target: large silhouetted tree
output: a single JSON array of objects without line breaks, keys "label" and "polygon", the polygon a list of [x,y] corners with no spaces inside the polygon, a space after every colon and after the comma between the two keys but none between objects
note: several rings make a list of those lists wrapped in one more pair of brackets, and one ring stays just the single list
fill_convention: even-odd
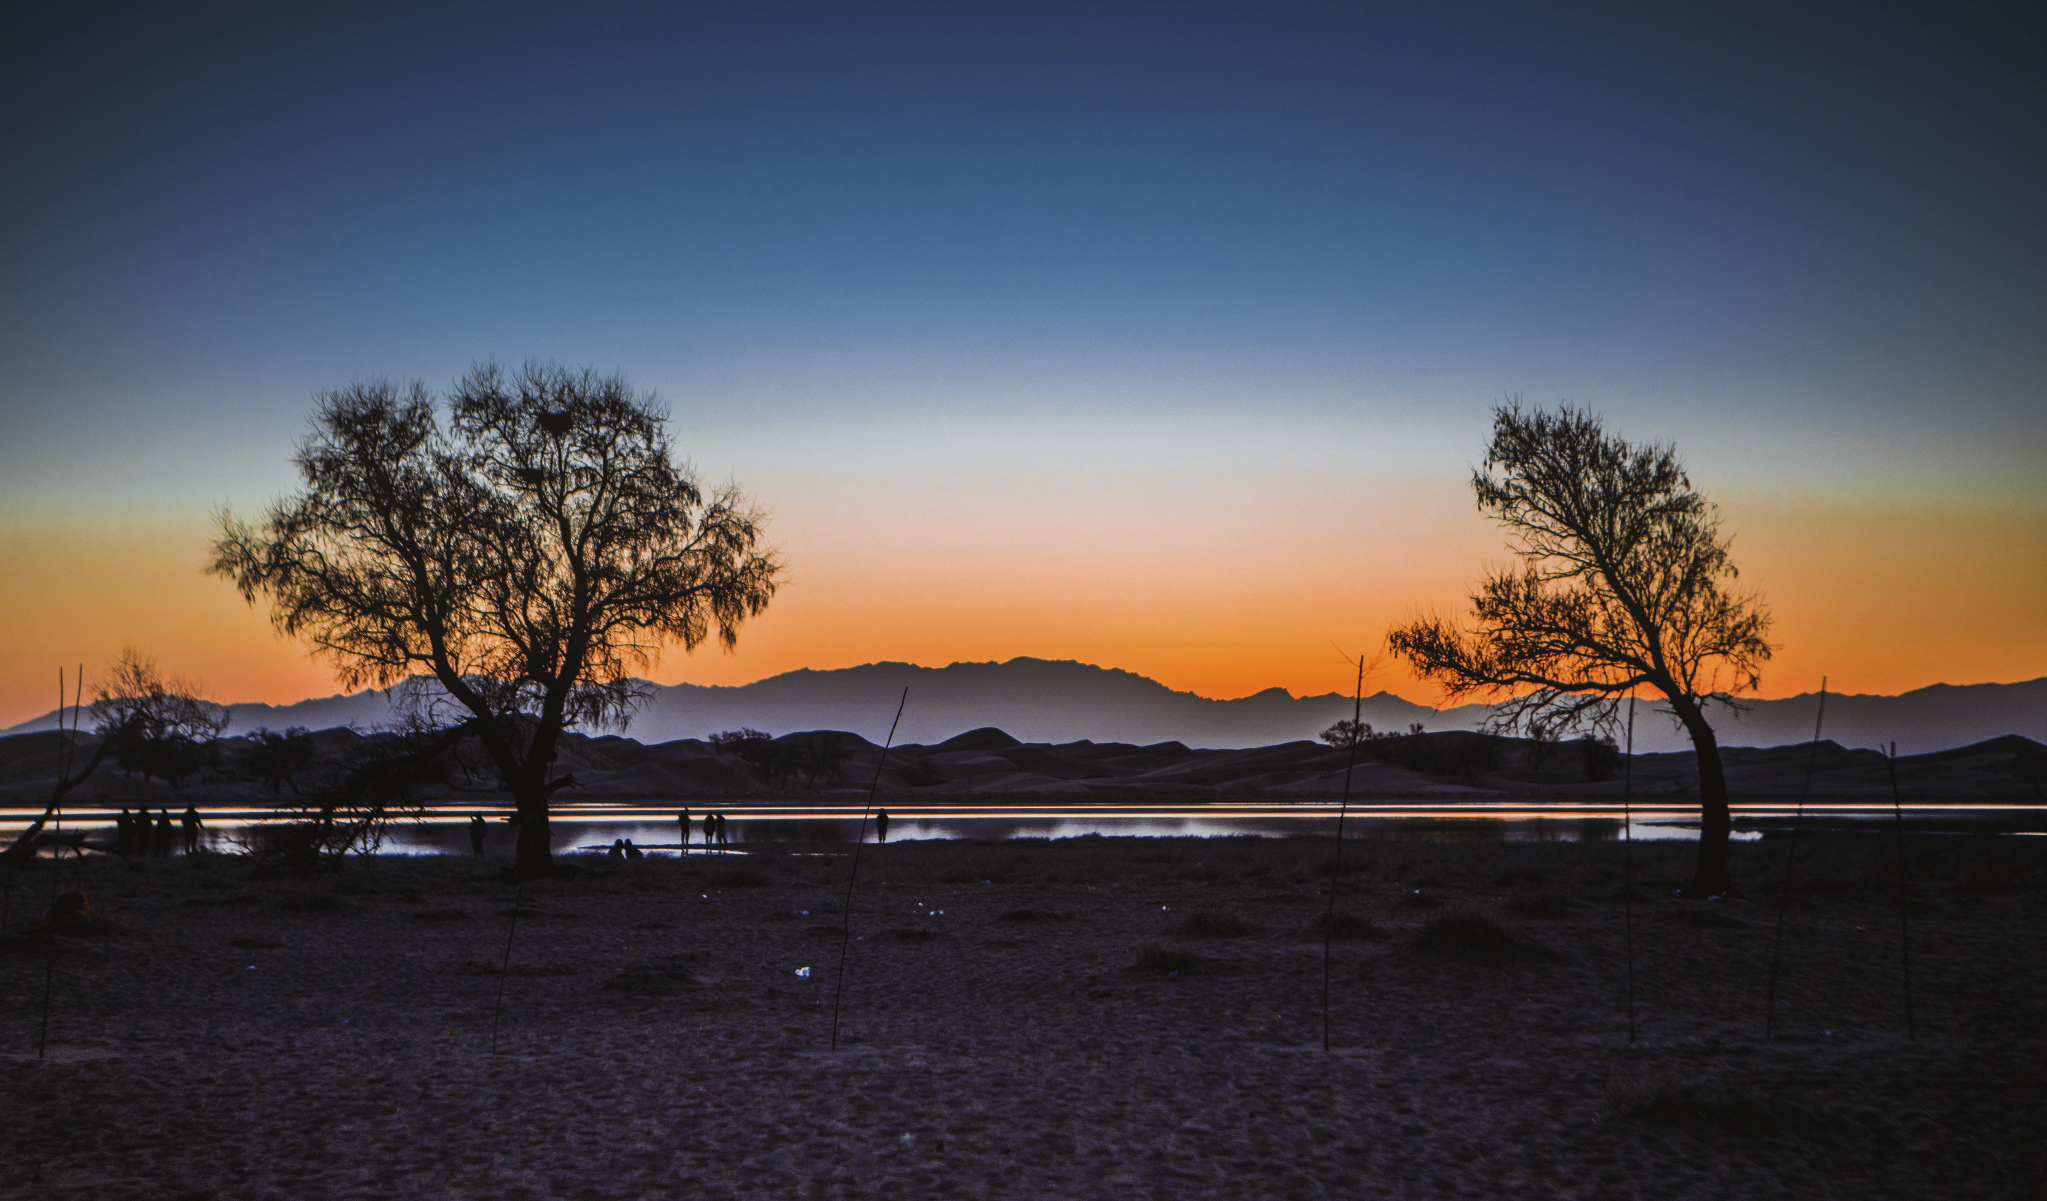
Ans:
[{"label": "large silhouetted tree", "polygon": [[552,772],[562,730],[573,725],[623,726],[640,694],[629,674],[672,640],[692,650],[713,633],[730,648],[744,619],[762,612],[774,594],[780,563],[762,543],[764,516],[730,486],[707,492],[675,459],[654,397],[633,391],[622,378],[531,362],[514,374],[486,364],[459,381],[447,399],[445,428],[436,398],[422,385],[360,384],[323,394],[296,460],[305,487],[252,526],[224,513],[211,571],[234,581],[248,599],[269,598],[275,624],[333,660],[348,686],[390,687],[427,675],[433,687],[414,691],[429,724],[461,729],[477,738],[513,796],[519,816],[518,870],[530,874],[549,864],[548,799],[573,780]]},{"label": "large silhouetted tree", "polygon": [[1753,689],[1772,649],[1766,638],[1770,618],[1757,596],[1733,590],[1737,574],[1714,506],[1693,489],[1672,447],[1632,445],[1606,432],[1598,418],[1579,410],[1525,411],[1516,403],[1496,409],[1493,440],[1473,482],[1480,510],[1509,528],[1520,569],[1495,572],[1478,585],[1470,626],[1430,615],[1393,631],[1392,649],[1455,696],[1497,698],[1494,721],[1499,728],[1613,730],[1622,698],[1639,689],[1658,694],[1696,749],[1703,826],[1691,895],[1714,895],[1727,889],[1730,819],[1725,778],[1707,705]]}]

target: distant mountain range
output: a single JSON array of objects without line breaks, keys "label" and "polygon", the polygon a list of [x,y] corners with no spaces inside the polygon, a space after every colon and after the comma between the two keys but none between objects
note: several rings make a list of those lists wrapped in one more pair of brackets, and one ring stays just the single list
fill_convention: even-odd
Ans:
[{"label": "distant mountain range", "polygon": [[[941,669],[886,662],[828,671],[796,670],[742,686],[658,685],[627,733],[649,745],[747,726],[777,734],[818,729],[848,730],[879,744],[906,686],[910,692],[896,740],[931,745],[976,727],[997,727],[1026,742],[1056,744],[1086,739],[1139,745],[1175,741],[1194,747],[1246,748],[1310,738],[1351,713],[1352,699],[1335,693],[1297,698],[1279,687],[1227,701],[1174,690],[1136,673],[1073,662],[1018,658],[1002,663],[955,663]],[[2015,734],[2047,742],[2047,678],[2012,684],[1935,685],[1894,696],[1828,696],[1823,737],[1845,747],[1865,747],[1895,740],[1902,754],[1925,753]],[[366,692],[302,701],[292,705],[233,704],[231,732],[294,726],[371,728],[391,721],[391,703],[385,693]],[[1741,713],[1714,711],[1722,745],[1770,747],[1811,741],[1818,702],[1815,693],[1747,703]],[[1364,720],[1381,730],[1404,731],[1417,721],[1432,731],[1473,730],[1487,717],[1487,707],[1473,704],[1439,711],[1382,691],[1364,699]],[[1635,731],[1639,752],[1688,751],[1685,736],[1646,704]],[[0,736],[56,728],[55,712],[1,731]]]}]

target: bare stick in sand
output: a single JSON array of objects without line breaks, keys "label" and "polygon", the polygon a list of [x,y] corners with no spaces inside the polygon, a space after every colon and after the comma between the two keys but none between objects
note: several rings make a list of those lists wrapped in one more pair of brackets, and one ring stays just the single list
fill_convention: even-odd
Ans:
[{"label": "bare stick in sand", "polygon": [[1826,701],[1827,678],[1823,676],[1812,746],[1795,815],[1787,857],[1785,878],[1780,895],[1780,909],[1776,929],[1766,1016],[1766,1038],[1773,1036],[1781,958],[1781,951],[1803,811],[1817,757]]},{"label": "bare stick in sand", "polygon": [[1360,653],[1354,697],[1354,715],[1351,727],[1343,790],[1331,867],[1331,884],[1324,924],[1325,934],[1323,960],[1322,1032],[1324,1053],[1331,1051],[1330,1010],[1331,982],[1331,949],[1335,924],[1335,905],[1341,869],[1341,855],[1345,817],[1358,743],[1361,739],[1361,701],[1365,662]]},{"label": "bare stick in sand", "polygon": [[1896,746],[1893,740],[1889,745],[1886,761],[1894,803],[1894,815],[1897,841],[1900,927],[1901,931],[1901,953],[1904,977],[1904,1005],[1908,1028],[1908,1039],[1916,1042],[1916,1024],[1913,1011],[1909,953],[1909,924],[1907,904],[1907,865],[1899,783],[1896,768]]},{"label": "bare stick in sand", "polygon": [[[50,936],[46,958],[46,985],[43,1001],[38,1046],[38,1061],[45,1058],[51,1006],[54,986],[55,932],[58,892],[58,870],[56,860],[61,857],[62,792],[61,787],[54,802],[56,808],[54,833],[59,839],[54,842],[51,881],[51,901],[47,919],[51,925]],[[59,667],[59,782],[68,779],[71,760],[65,726],[64,712],[66,705],[64,673]],[[83,666],[79,666],[72,709],[71,733],[75,734],[82,700]],[[82,848],[75,853],[82,857]]]},{"label": "bare stick in sand", "polygon": [[1632,839],[1631,806],[1633,735],[1636,699],[1630,695],[1627,734],[1627,755],[1624,767],[1624,934],[1626,965],[1626,994],[1628,1029],[1628,1045],[1632,1048],[1637,1040],[1636,1021],[1634,964],[1632,934]]},{"label": "bare stick in sand", "polygon": [[836,1041],[847,961],[850,946],[853,892],[868,813],[872,809],[881,776],[907,697],[907,686],[899,702],[899,706],[877,765],[863,813],[852,860],[842,918],[842,951],[836,982],[829,1047],[836,1051]]},{"label": "bare stick in sand", "polygon": [[519,871],[515,861],[514,872],[517,882],[510,926],[500,974],[500,983],[494,1006],[491,1034],[491,1055],[497,1055],[499,1022],[518,916],[523,904],[523,889],[527,874]]}]

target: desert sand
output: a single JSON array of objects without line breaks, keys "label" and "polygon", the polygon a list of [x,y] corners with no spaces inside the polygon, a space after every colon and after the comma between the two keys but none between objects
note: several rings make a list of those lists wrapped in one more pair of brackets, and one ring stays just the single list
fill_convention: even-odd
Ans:
[{"label": "desert sand", "polygon": [[[2037,1197],[2047,1169],[2047,951],[2041,839],[1918,838],[1910,845],[1915,1041],[1905,1035],[1894,845],[1882,837],[1808,836],[1787,923],[1777,1033],[1763,1032],[1784,840],[1736,846],[1739,897],[1676,901],[1690,847],[1636,844],[1637,1045],[1627,1046],[1620,845],[1351,843],[1340,908],[1373,930],[1334,941],[1332,1055],[1321,1051],[1321,938],[1329,842],[1307,839],[1128,840],[870,845],[860,862],[838,1052],[827,1051],[848,848],[819,846],[720,860],[574,861],[525,889],[493,1056],[492,1014],[515,896],[498,860],[382,858],[308,880],[220,854],[128,865],[104,859],[17,871],[0,978],[0,1195],[29,1198],[624,1197]],[[53,875],[118,931],[62,941],[50,958],[23,932],[48,902]],[[1484,917],[1513,941],[1494,948],[1437,921],[1452,913]],[[36,1059],[45,982],[53,996],[46,1059]]]}]

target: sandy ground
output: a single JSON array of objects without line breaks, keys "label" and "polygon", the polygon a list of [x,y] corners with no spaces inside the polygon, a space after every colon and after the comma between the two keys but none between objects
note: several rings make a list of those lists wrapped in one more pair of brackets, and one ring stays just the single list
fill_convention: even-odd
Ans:
[{"label": "sandy ground", "polygon": [[[826,1050],[846,860],[829,854],[607,865],[527,887],[494,1056],[490,1031],[514,890],[472,859],[380,860],[309,881],[235,858],[50,866],[15,873],[10,934],[47,903],[53,870],[123,932],[66,944],[55,958],[47,1060],[35,1059],[47,957],[17,948],[0,960],[0,1196],[36,1198],[369,1197],[2038,1197],[2047,1174],[2047,839],[1920,839],[1913,844],[1912,950],[1918,1040],[1904,1037],[1894,846],[1882,838],[1808,838],[1788,924],[1777,1037],[1762,1037],[1783,842],[1737,847],[1746,896],[1709,903],[1672,900],[1690,848],[1636,846],[1639,1044],[1627,1047],[1620,847],[1601,844],[1354,844],[1341,907],[1380,931],[1334,943],[1333,1055],[1320,1051],[1321,941],[1307,929],[1324,904],[1326,841],[1262,839],[907,844],[864,854],[838,1053]],[[1518,945],[1502,958],[1424,945],[1429,922],[1460,910],[1490,916]],[[1177,976],[1137,967],[1145,944],[1200,957]],[[1247,933],[1196,939],[1184,923],[1198,914]]]}]

